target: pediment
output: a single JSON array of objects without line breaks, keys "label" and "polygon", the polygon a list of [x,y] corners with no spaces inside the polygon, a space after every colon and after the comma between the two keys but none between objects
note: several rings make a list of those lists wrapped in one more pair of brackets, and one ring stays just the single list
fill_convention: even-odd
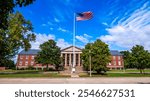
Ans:
[{"label": "pediment", "polygon": [[[71,47],[68,47],[62,50],[62,52],[72,52],[73,50],[73,46],[69,46]],[[83,50],[79,48],[77,48],[79,47],[75,47],[75,52],[81,52]]]}]

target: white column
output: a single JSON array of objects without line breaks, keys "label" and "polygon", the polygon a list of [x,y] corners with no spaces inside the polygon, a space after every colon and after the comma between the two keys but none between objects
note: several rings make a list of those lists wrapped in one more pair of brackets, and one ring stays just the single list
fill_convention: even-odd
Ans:
[{"label": "white column", "polygon": [[65,66],[67,66],[67,54],[65,52]]},{"label": "white column", "polygon": [[80,52],[78,55],[78,66],[80,66]]},{"label": "white column", "polygon": [[69,55],[69,64],[71,67],[72,62],[71,64],[71,52]]},{"label": "white column", "polygon": [[74,66],[76,66],[76,54],[74,52]]}]

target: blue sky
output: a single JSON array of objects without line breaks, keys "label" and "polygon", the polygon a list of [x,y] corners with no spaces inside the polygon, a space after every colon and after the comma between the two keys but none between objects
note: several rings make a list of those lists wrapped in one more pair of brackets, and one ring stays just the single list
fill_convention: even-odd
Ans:
[{"label": "blue sky", "polygon": [[146,49],[150,49],[150,1],[148,0],[36,0],[33,4],[26,7],[20,8],[18,7],[14,10],[18,11],[17,10],[21,12],[24,16],[24,17],[32,22],[34,29],[33,33],[35,33],[37,37],[36,42],[31,42],[32,46],[32,48],[38,48],[40,44],[50,39],[53,39],[58,43],[56,44],[62,48],[72,45],[73,27],[73,14],[76,12],[82,12],[89,11],[93,12],[93,17],[91,20],[81,21],[76,22],[76,46],[83,48],[88,42],[92,42],[96,40],[96,39],[100,39],[108,44],[111,50],[126,50],[130,49],[133,45],[138,44],[143,45]]}]

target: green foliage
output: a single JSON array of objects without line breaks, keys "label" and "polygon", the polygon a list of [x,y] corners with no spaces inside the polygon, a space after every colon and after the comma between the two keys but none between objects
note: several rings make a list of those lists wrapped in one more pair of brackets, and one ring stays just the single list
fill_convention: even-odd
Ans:
[{"label": "green foliage", "polygon": [[131,50],[132,53],[131,53],[133,61],[133,66],[138,69],[139,69],[141,73],[142,73],[145,68],[148,67],[150,58],[150,53],[146,50],[144,50],[144,47],[139,45],[135,45],[137,46],[134,46]]},{"label": "green foliage", "polygon": [[26,6],[34,2],[36,0],[0,0],[0,29],[7,29],[7,24],[8,26],[7,21],[8,23],[7,19],[9,16],[9,14],[13,12],[14,7],[18,6],[23,7],[21,6]]},{"label": "green foliage", "polygon": [[91,64],[92,70],[96,71],[98,73],[102,73],[102,71],[105,72],[107,71],[107,63],[111,62],[110,61],[110,52],[107,44],[106,44],[100,40],[97,40],[93,43],[89,43],[85,46],[85,50],[84,48],[81,55],[81,57],[83,61],[83,67],[87,70],[89,70],[89,64],[90,66],[89,58],[91,54]]},{"label": "green foliage", "polygon": [[150,53],[146,50],[144,50],[144,47],[139,45],[135,45],[137,46],[133,46],[131,50],[131,52],[127,51],[122,52],[124,55],[124,63],[126,68],[138,68],[136,69],[140,70],[140,71],[142,74],[145,68],[149,68],[150,66],[150,61],[149,63],[150,57]]},{"label": "green foliage", "polygon": [[48,68],[48,64],[54,65],[57,70],[59,69],[61,62],[61,57],[60,59],[61,51],[60,49],[57,45],[56,47],[56,42],[54,40],[50,40],[40,45],[40,48],[41,50],[36,57],[35,60],[37,63],[40,63],[47,66],[47,70]]},{"label": "green foliage", "polygon": [[8,20],[8,26],[7,30],[4,30],[0,29],[1,33],[2,32],[4,33],[0,34],[0,66],[4,66],[7,60],[11,60],[9,59],[12,58],[18,51],[20,47],[25,48],[25,50],[29,49],[31,47],[30,42],[30,41],[34,41],[35,39],[35,35],[31,32],[33,28],[32,27],[32,23],[31,25],[30,21],[24,19],[24,17],[18,12],[14,13],[16,14],[9,14],[9,16],[7,20]]},{"label": "green foliage", "polygon": [[124,62],[124,66],[126,69],[129,68],[134,68],[132,64],[132,60],[133,61],[131,53],[128,51],[122,51],[119,53],[123,54]]},{"label": "green foliage", "polygon": [[9,69],[11,69],[15,70],[16,68],[16,66],[13,60],[5,60],[6,64],[3,66],[6,67]]},{"label": "green foliage", "polygon": [[34,70],[36,69],[32,66],[28,66],[27,70]]},{"label": "green foliage", "polygon": [[20,46],[26,49],[26,50],[31,47],[30,46],[29,42],[34,40],[35,39],[35,35],[30,33],[31,34],[25,32],[29,31],[32,31],[32,26],[30,22],[25,20],[21,14],[17,12],[18,13],[12,14],[10,14],[14,12],[13,11],[14,7],[18,6],[23,7],[21,6],[26,6],[32,3],[36,0],[0,0],[0,66],[5,66],[6,62],[15,55],[20,47]]}]

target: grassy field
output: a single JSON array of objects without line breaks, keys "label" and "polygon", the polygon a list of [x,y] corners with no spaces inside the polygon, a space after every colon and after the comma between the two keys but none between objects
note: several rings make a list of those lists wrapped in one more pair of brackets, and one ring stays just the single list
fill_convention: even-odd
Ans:
[{"label": "grassy field", "polygon": [[[109,73],[105,74],[101,75],[103,74],[92,74],[92,77],[150,77],[150,73],[141,74],[139,73]],[[83,77],[90,77],[89,74],[87,74],[83,73],[85,74],[81,74],[78,76]]]},{"label": "grassy field", "polygon": [[[56,71],[47,71],[47,72],[40,70],[41,71],[33,70],[3,70],[5,71],[0,71],[0,78],[44,78],[42,77],[47,78],[55,78],[66,77],[70,77],[70,75],[63,75],[59,73]],[[129,69],[127,70],[111,70],[107,72],[108,73],[102,75],[100,74],[93,73],[92,76],[93,77],[150,77],[150,69],[145,70],[145,73],[144,74],[140,74],[139,70],[134,69],[134,70]],[[82,77],[89,77],[89,74],[85,73],[80,73],[79,76]]]},{"label": "grassy field", "polygon": [[[140,74],[140,71],[136,69],[128,69],[124,70],[110,70],[106,72],[108,73],[101,75],[103,74],[98,74],[94,73],[93,72],[92,77],[150,77],[150,69],[146,69],[144,70],[144,74]],[[89,77],[89,74],[85,73],[82,73],[78,76],[83,77]]]},{"label": "grassy field", "polygon": [[42,77],[51,78],[66,77],[71,77],[68,75],[62,75],[56,72],[46,72],[42,71],[30,70],[7,70],[3,71],[0,71],[0,78],[44,78]]},{"label": "grassy field", "polygon": [[[118,73],[116,72],[125,73],[140,73],[140,71],[136,69],[128,69],[124,70],[111,70],[107,72],[110,73]],[[144,72],[146,73],[150,73],[150,69],[145,69]]]}]

